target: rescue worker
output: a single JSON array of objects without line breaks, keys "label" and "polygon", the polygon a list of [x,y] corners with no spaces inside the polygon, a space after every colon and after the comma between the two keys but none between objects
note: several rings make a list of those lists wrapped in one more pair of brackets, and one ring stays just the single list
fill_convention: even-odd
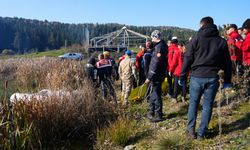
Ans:
[{"label": "rescue worker", "polygon": [[[167,78],[168,84],[168,97],[170,98],[174,98],[173,91],[173,87],[172,76],[171,72],[169,71],[170,65],[171,67],[173,60],[174,62],[173,58],[175,51],[179,51],[178,44],[178,38],[176,37],[172,37],[172,40],[170,42],[170,46],[168,48],[168,68],[167,66],[168,70]],[[172,99],[174,100],[176,99]],[[177,102],[176,100],[175,102]]]},{"label": "rescue worker", "polygon": [[104,55],[103,54],[99,54],[98,58],[99,60],[96,65],[97,67],[97,71],[99,79],[101,83],[102,93],[103,97],[106,98],[109,96],[112,96],[110,97],[116,104],[116,96],[115,91],[112,85],[111,79],[112,65],[111,61],[106,59],[104,59]]},{"label": "rescue worker", "polygon": [[145,82],[147,84],[151,84],[151,91],[149,99],[149,108],[147,116],[150,121],[155,122],[163,121],[162,103],[161,92],[161,85],[164,80],[167,66],[167,57],[168,49],[167,45],[163,39],[162,41],[161,34],[158,30],[156,30],[152,32],[151,36],[153,44],[154,45],[152,58],[150,63],[149,70],[147,78]]},{"label": "rescue worker", "polygon": [[227,42],[230,55],[232,63],[233,74],[240,73],[242,61],[242,52],[241,48],[243,40],[241,36],[238,32],[237,27],[238,26],[234,24],[230,24],[228,27],[227,34]]},{"label": "rescue worker", "polygon": [[122,92],[123,104],[126,108],[127,107],[129,103],[128,100],[132,87],[133,83],[133,78],[136,78],[136,70],[135,61],[134,63],[131,59],[132,52],[129,50],[128,49],[125,53],[125,58],[120,62],[119,69],[119,74],[122,81]]},{"label": "rescue worker", "polygon": [[151,61],[152,55],[152,51],[153,45],[151,41],[147,41],[146,44],[146,50],[143,56],[144,71],[145,78],[146,77],[148,76],[149,66]]},{"label": "rescue worker", "polygon": [[247,19],[243,24],[242,26],[244,34],[246,35],[246,37],[242,45],[243,57],[243,63],[245,67],[249,67],[250,65],[250,19]]},{"label": "rescue worker", "polygon": [[173,55],[173,60],[170,65],[169,70],[169,72],[170,76],[174,75],[174,88],[173,101],[177,103],[177,97],[180,90],[182,90],[182,102],[185,102],[186,100],[186,78],[184,79],[185,81],[183,85],[183,86],[178,85],[178,81],[180,76],[181,69],[183,62],[184,55],[185,51],[185,46],[179,45],[175,48],[174,57]]},{"label": "rescue worker", "polygon": [[249,82],[250,74],[250,19],[247,19],[243,24],[242,26],[244,34],[246,35],[246,37],[244,41],[242,46],[243,56],[244,75],[245,78],[249,78],[248,79],[245,84],[246,90],[246,96],[250,96],[250,80]]},{"label": "rescue worker", "polygon": [[146,50],[146,45],[144,44],[141,46],[141,50],[137,53],[136,58],[136,69],[138,70],[139,78],[138,86],[142,85],[144,83],[146,79],[144,72],[144,70],[143,57]]},{"label": "rescue worker", "polygon": [[[148,75],[149,68],[152,56],[152,46],[151,48],[152,43],[150,41],[150,45],[148,44],[147,48],[143,56],[144,74],[146,78]],[[145,99],[146,97],[147,102],[149,102],[149,99],[151,88],[150,84],[147,85],[147,90],[145,94]],[[146,44],[146,46],[148,42],[149,43],[148,41]]]}]

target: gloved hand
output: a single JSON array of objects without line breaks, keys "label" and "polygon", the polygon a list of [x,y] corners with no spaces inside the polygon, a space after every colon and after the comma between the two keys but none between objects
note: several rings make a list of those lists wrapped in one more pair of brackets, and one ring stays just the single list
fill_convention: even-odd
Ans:
[{"label": "gloved hand", "polygon": [[223,88],[225,89],[233,87],[232,86],[232,84],[224,83]]},{"label": "gloved hand", "polygon": [[179,79],[178,82],[179,86],[183,86],[184,84],[184,80],[183,79]]}]

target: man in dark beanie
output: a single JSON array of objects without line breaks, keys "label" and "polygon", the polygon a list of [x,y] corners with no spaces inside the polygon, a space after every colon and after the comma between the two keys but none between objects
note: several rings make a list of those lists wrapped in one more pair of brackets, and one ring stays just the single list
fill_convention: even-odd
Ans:
[{"label": "man in dark beanie", "polygon": [[161,85],[164,80],[167,66],[167,57],[168,49],[167,45],[163,39],[162,41],[161,34],[158,30],[156,30],[152,32],[151,36],[153,44],[153,52],[149,68],[149,70],[147,78],[145,82],[147,84],[151,84],[151,91],[149,101],[149,110],[147,116],[150,121],[155,122],[163,121],[162,102],[161,94],[162,88],[161,90]]},{"label": "man in dark beanie", "polygon": [[232,71],[232,67],[230,57],[226,40],[219,36],[219,32],[216,25],[211,17],[203,17],[200,22],[200,29],[187,46],[186,52],[184,56],[184,60],[182,68],[180,75],[179,85],[183,85],[184,80],[190,68],[190,74],[191,75],[190,82],[190,101],[188,111],[187,134],[189,138],[194,139],[195,137],[195,130],[197,114],[199,103],[202,95],[203,96],[203,100],[201,118],[200,124],[198,132],[198,140],[202,140],[207,133],[210,120],[211,119],[214,100],[219,86],[219,80],[218,73],[220,69],[224,70],[224,87],[230,87]]},{"label": "man in dark beanie", "polygon": [[244,41],[242,46],[243,54],[243,64],[244,66],[248,66],[249,68],[250,64],[250,19],[248,19],[243,23],[242,28],[243,28],[243,32],[246,36],[246,37]]}]

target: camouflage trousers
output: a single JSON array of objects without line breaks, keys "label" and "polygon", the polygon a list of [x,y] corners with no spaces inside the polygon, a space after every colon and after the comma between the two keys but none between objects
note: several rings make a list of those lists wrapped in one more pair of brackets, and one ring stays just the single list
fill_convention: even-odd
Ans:
[{"label": "camouflage trousers", "polygon": [[124,104],[128,104],[128,99],[131,92],[131,91],[133,84],[133,80],[132,79],[128,79],[126,80],[122,80],[122,97],[124,97],[123,102]]}]

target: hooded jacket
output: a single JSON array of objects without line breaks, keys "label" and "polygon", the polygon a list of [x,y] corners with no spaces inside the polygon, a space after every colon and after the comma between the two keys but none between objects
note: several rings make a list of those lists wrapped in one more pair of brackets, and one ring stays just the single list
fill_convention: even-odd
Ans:
[{"label": "hooded jacket", "polygon": [[[168,49],[168,68],[170,68],[170,67],[172,64],[174,60],[173,58],[174,56],[175,51],[179,51],[177,50],[179,49],[177,43],[171,43]],[[167,70],[170,71],[169,69]]]},{"label": "hooded jacket", "polygon": [[245,42],[244,40],[242,47],[243,55],[243,65],[248,66],[250,66],[250,31],[246,36]]},{"label": "hooded jacket", "polygon": [[172,63],[168,65],[171,67],[169,67],[169,71],[175,75],[175,76],[179,77],[180,75],[181,69],[183,62],[183,58],[184,54],[181,49],[177,47],[177,48],[174,53]]},{"label": "hooded jacket", "polygon": [[184,60],[180,76],[181,79],[185,79],[184,78],[190,68],[191,70],[191,76],[205,78],[211,78],[218,77],[218,72],[220,69],[224,70],[224,82],[227,83],[231,83],[232,69],[232,64],[231,62],[227,44],[226,40],[220,37],[216,25],[212,24],[208,24],[210,25],[205,25],[200,28],[198,32],[194,37],[187,46],[187,48],[186,52],[184,56]]},{"label": "hooded jacket", "polygon": [[237,31],[232,32],[230,35],[229,35],[227,40],[230,56],[232,61],[240,61],[241,63],[242,59],[242,52],[241,48],[243,40],[241,36],[242,35],[239,35]]}]

